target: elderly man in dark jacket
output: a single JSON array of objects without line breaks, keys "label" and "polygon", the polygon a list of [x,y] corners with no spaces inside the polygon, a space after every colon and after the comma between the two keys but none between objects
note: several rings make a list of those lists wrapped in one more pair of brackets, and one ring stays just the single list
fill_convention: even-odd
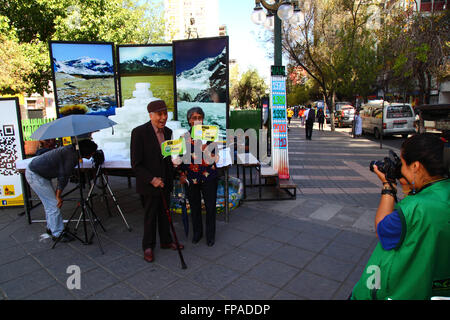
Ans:
[{"label": "elderly man in dark jacket", "polygon": [[[131,135],[131,144],[130,148],[131,164],[136,176],[136,192],[140,194],[143,202],[145,212],[144,221],[144,234],[142,244],[144,252],[144,259],[148,262],[154,261],[154,251],[156,240],[156,228],[158,224],[161,248],[177,250],[176,244],[174,243],[170,234],[170,225],[163,206],[161,188],[166,199],[166,203],[170,203],[170,193],[173,187],[173,179],[174,171],[172,162],[169,156],[164,159],[161,152],[161,143],[167,140],[171,139],[172,132],[169,128],[165,126],[168,117],[166,103],[160,99],[149,103],[147,107],[150,117],[150,121],[133,129]],[[180,249],[185,248],[180,243]]]}]

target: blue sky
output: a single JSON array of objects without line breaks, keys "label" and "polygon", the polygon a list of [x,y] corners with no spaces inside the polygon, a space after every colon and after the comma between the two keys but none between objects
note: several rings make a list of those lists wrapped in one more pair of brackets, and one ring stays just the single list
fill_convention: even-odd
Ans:
[{"label": "blue sky", "polygon": [[111,45],[97,44],[81,44],[59,43],[52,43],[52,55],[56,60],[61,61],[77,59],[84,56],[88,57],[101,59],[107,61],[111,66],[113,62],[112,55],[112,50]]}]

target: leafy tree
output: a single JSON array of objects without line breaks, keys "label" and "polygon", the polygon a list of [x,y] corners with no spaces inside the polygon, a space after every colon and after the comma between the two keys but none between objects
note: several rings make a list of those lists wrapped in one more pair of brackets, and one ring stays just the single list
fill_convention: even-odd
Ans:
[{"label": "leafy tree", "polygon": [[34,91],[35,87],[39,87],[43,88],[47,86],[47,82],[45,79],[50,77],[50,72],[47,65],[48,57],[47,49],[45,45],[37,40],[33,40],[28,43],[20,43],[17,34],[13,29],[9,28],[9,19],[0,15],[0,94],[14,94],[25,91],[30,93]]},{"label": "leafy tree", "polygon": [[235,87],[239,84],[239,67],[237,63],[236,63],[232,65],[229,71],[229,95],[231,102],[230,100],[231,105],[235,106],[237,103],[236,98],[235,100],[232,93],[235,91]]},{"label": "leafy tree", "polygon": [[307,103],[313,96],[318,94],[318,87],[314,81],[310,80],[306,77],[306,72],[302,68],[298,66],[288,65],[288,75],[286,79],[287,101],[288,106],[299,105],[303,105]]},{"label": "leafy tree", "polygon": [[117,44],[134,43],[156,43],[163,42],[164,26],[162,3],[143,3],[138,0],[7,0],[0,8],[0,20],[1,34],[0,41],[2,57],[5,60],[0,60],[0,93],[17,93],[25,91],[30,94],[36,92],[42,93],[49,89],[48,85],[51,78],[51,68],[48,47],[48,40],[113,42]]},{"label": "leafy tree", "polygon": [[450,76],[448,68],[450,52],[450,17],[449,10],[441,11],[433,11],[427,14],[419,13],[415,12],[411,6],[408,10],[395,8],[388,8],[396,18],[388,20],[388,29],[391,33],[389,39],[385,42],[395,56],[390,59],[391,63],[387,69],[391,74],[391,78],[393,85],[404,91],[408,91],[412,89],[417,85],[419,89],[420,103],[429,103],[430,93],[433,87],[433,81],[438,79],[438,81]]},{"label": "leafy tree", "polygon": [[69,39],[72,41],[110,41],[118,44],[129,43],[139,43],[141,44],[163,42],[164,30],[164,20],[162,16],[162,3],[154,5],[147,3],[142,5],[138,5],[139,1],[133,0],[72,0],[72,4],[66,10],[67,14],[58,16],[55,21],[56,24],[53,39]]},{"label": "leafy tree", "polygon": [[252,68],[243,74],[237,85],[232,88],[231,97],[234,102],[242,108],[243,106],[249,107],[252,105],[256,105],[260,102],[260,98],[265,95],[265,93],[268,88],[263,78],[260,77],[256,69]]},{"label": "leafy tree", "polygon": [[287,104],[290,106],[299,105],[303,105],[307,103],[310,99],[310,92],[311,88],[305,84],[303,84],[292,87],[291,91],[287,94]]},{"label": "leafy tree", "polygon": [[[370,34],[366,30],[366,24],[371,14],[369,9],[371,2],[363,0],[318,0],[316,1],[305,1],[302,10],[304,17],[303,21],[296,25],[288,24],[284,25],[283,36],[283,47],[288,54],[292,63],[302,67],[314,81],[318,83],[324,98],[331,113],[331,129],[334,130],[334,102],[338,89],[350,89],[349,82],[358,82],[359,78],[355,76],[358,65],[357,60],[366,61],[363,52],[369,49],[374,50],[374,44],[370,40]],[[358,86],[365,87],[360,83]]]}]

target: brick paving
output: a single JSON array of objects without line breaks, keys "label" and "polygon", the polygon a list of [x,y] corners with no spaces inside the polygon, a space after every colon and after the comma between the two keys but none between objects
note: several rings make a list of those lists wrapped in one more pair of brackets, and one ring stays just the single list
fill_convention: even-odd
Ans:
[{"label": "brick paving", "polygon": [[[18,215],[22,208],[0,209],[0,300],[39,299],[62,300],[148,300],[243,300],[252,299],[273,300],[346,299],[357,281],[377,241],[373,229],[373,221],[379,198],[379,186],[376,179],[368,169],[369,160],[383,159],[387,152],[375,143],[363,138],[354,140],[346,133],[314,130],[311,142],[304,139],[304,130],[294,118],[289,133],[290,168],[292,177],[298,187],[296,200],[260,201],[245,201],[230,213],[229,222],[225,222],[223,213],[217,216],[216,245],[207,247],[204,239],[195,245],[191,243],[192,232],[186,239],[179,214],[174,216],[174,223],[179,239],[185,246],[183,253],[188,269],[182,270],[176,251],[155,249],[155,262],[149,264],[143,260],[141,246],[143,211],[138,197],[134,191],[134,178],[131,190],[125,177],[110,177],[110,183],[121,208],[133,230],[129,232],[110,201],[112,216],[108,215],[103,202],[95,201],[94,208],[107,232],[97,229],[106,254],[101,254],[97,241],[90,245],[84,245],[77,241],[66,244],[60,243],[53,250],[51,240],[41,238],[46,226],[41,223],[28,224],[26,217]],[[67,283],[71,274],[66,269],[73,264],[81,269],[81,289],[68,289]],[[71,214],[75,204],[65,201],[63,213],[66,220]],[[43,218],[42,206],[31,211],[34,219]],[[264,194],[283,195],[278,191],[265,188]],[[248,190],[249,197],[257,193],[257,187]]]}]

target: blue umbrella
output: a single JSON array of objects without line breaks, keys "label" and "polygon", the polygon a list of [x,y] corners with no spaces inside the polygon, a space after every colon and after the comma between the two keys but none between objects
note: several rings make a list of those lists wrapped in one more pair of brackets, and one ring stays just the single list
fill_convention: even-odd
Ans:
[{"label": "blue umbrella", "polygon": [[101,115],[80,115],[72,115],[66,116],[42,125],[32,133],[31,138],[37,140],[42,140],[72,136],[79,136],[83,134],[89,133],[113,126],[117,123]]}]

